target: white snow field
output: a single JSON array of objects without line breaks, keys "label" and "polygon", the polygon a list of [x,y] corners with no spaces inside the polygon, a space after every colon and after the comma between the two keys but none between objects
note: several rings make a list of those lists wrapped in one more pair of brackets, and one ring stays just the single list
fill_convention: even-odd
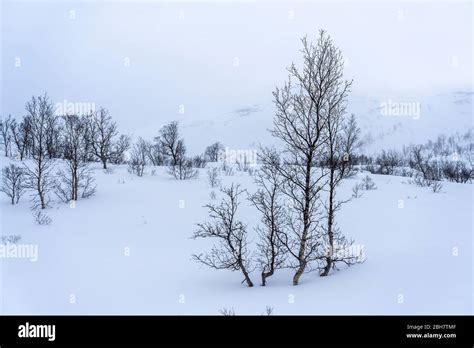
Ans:
[{"label": "white snow field", "polygon": [[[256,270],[251,275],[255,285],[252,289],[240,283],[243,278],[239,272],[217,271],[191,261],[191,254],[206,251],[213,241],[190,239],[196,223],[207,220],[207,212],[203,205],[209,202],[211,191],[203,168],[198,179],[185,181],[173,180],[163,168],[155,168],[155,175],[150,174],[153,168],[148,167],[145,176],[140,178],[128,173],[126,166],[112,166],[114,172],[106,174],[97,163],[94,173],[97,184],[97,194],[90,199],[78,201],[75,208],[56,202],[46,211],[53,221],[49,226],[36,225],[29,209],[30,204],[25,194],[19,205],[12,206],[5,195],[0,196],[1,235],[21,235],[19,244],[38,244],[38,258],[36,262],[23,258],[1,258],[0,298],[2,314],[218,314],[223,308],[234,309],[236,314],[263,314],[267,305],[274,308],[275,314],[473,314],[472,205],[472,184],[444,183],[441,194],[406,183],[408,178],[389,176],[370,175],[379,189],[364,192],[363,196],[347,203],[339,213],[337,220],[343,232],[365,247],[366,261],[322,278],[315,272],[305,274],[299,286],[291,286],[291,270],[278,270],[265,287],[259,286],[260,276]],[[256,210],[243,200],[239,217],[247,223],[254,244],[254,228],[259,218]],[[236,172],[235,176],[221,176],[222,184],[240,183],[252,193],[255,189],[251,176],[244,172]],[[342,185],[340,198],[351,196],[351,188],[368,173],[359,173],[356,178],[348,179]]]}]

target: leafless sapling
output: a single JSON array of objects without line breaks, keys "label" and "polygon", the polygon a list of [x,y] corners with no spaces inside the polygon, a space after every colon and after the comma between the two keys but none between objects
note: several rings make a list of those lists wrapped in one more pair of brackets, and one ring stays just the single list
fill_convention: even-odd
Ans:
[{"label": "leafless sapling", "polygon": [[46,151],[49,158],[51,159],[60,157],[61,147],[61,136],[62,132],[60,120],[60,116],[53,115],[48,118],[48,123],[46,133]]},{"label": "leafless sapling", "polygon": [[148,159],[153,166],[162,166],[166,164],[166,155],[164,152],[161,141],[159,136],[158,136],[154,138],[154,142],[150,144],[147,155]]},{"label": "leafless sapling", "polygon": [[184,140],[179,137],[178,122],[174,121],[169,124],[162,127],[160,131],[160,135],[158,139],[165,157],[166,156],[170,166],[177,165],[179,160],[184,156],[185,152]]},{"label": "leafless sapling", "polygon": [[224,146],[219,142],[215,142],[207,147],[204,154],[208,162],[218,162],[220,154],[224,151]]},{"label": "leafless sapling", "polygon": [[[416,170],[417,172],[414,177],[414,181],[417,185],[422,186],[432,187],[436,182],[441,180],[442,173],[441,166],[437,162],[432,159],[433,155],[432,153],[425,153],[422,146],[413,146],[411,157],[409,161],[410,167]],[[436,185],[437,187],[440,185]]]},{"label": "leafless sapling", "polygon": [[198,174],[198,169],[194,168],[192,159],[186,157],[186,148],[183,141],[179,141],[176,150],[175,157],[170,165],[168,169],[171,174],[175,177],[175,179],[181,180],[185,180],[195,178]]},{"label": "leafless sapling", "polygon": [[17,204],[25,191],[25,183],[24,181],[25,177],[25,173],[24,169],[20,167],[13,164],[10,164],[9,166],[2,168],[2,180],[0,188],[0,191],[4,192],[11,200],[11,205]]},{"label": "leafless sapling", "polygon": [[261,285],[265,286],[268,277],[272,276],[277,269],[284,267],[287,255],[287,251],[282,242],[284,230],[286,227],[286,210],[282,198],[281,188],[282,180],[276,169],[280,164],[280,160],[276,151],[272,149],[261,149],[259,159],[262,164],[260,170],[256,173],[255,182],[259,187],[258,191],[249,197],[250,202],[254,205],[261,215],[261,225],[256,228],[259,239],[257,244],[258,250],[258,261],[261,272]]},{"label": "leafless sapling", "polygon": [[101,107],[98,111],[89,116],[90,119],[91,143],[94,156],[100,160],[103,166],[103,169],[107,169],[107,164],[113,156],[114,137],[118,134],[117,125],[112,119],[107,110]]},{"label": "leafless sapling", "polygon": [[339,79],[339,85],[334,92],[337,98],[337,103],[333,107],[327,118],[325,130],[326,134],[326,165],[328,170],[327,193],[327,197],[324,203],[326,224],[322,226],[322,238],[325,255],[321,260],[321,276],[327,276],[332,268],[336,268],[336,263],[341,262],[350,265],[356,262],[357,258],[347,253],[341,252],[348,249],[354,243],[345,237],[337,226],[335,219],[337,211],[341,209],[342,205],[351,199],[341,200],[336,199],[337,189],[343,179],[354,175],[353,159],[361,144],[359,137],[360,130],[357,126],[354,115],[347,119],[345,118],[346,100],[349,90],[351,82],[343,81],[343,61],[342,54],[336,49],[334,54],[335,58],[338,62],[334,68]]},{"label": "leafless sapling", "polygon": [[25,116],[22,121],[18,124],[17,120],[13,119],[11,125],[10,125],[13,142],[15,146],[18,159],[22,161],[26,157],[29,155],[32,143],[31,124],[31,116]]},{"label": "leafless sapling", "polygon": [[197,169],[193,167],[192,159],[186,157],[186,147],[183,139],[179,137],[178,122],[174,121],[169,124],[164,126],[160,131],[159,139],[161,150],[162,150],[168,164],[168,169],[169,173],[179,180],[184,180],[193,178],[198,175]]},{"label": "leafless sapling", "polygon": [[117,164],[121,164],[125,163],[125,155],[126,153],[130,148],[131,143],[130,136],[125,134],[121,134],[118,139],[114,142],[111,155],[110,162],[110,163]]},{"label": "leafless sapling", "polygon": [[220,270],[225,269],[242,272],[244,278],[243,282],[246,282],[249,287],[254,286],[249,276],[251,264],[250,256],[248,251],[247,232],[246,226],[237,218],[237,210],[240,203],[239,198],[244,191],[237,185],[232,184],[230,187],[220,189],[224,196],[218,205],[209,204],[205,206],[208,210],[211,221],[203,223],[197,225],[197,229],[194,233],[193,238],[216,238],[218,242],[211,249],[208,253],[202,254],[194,254],[193,259],[209,267]]},{"label": "leafless sapling", "polygon": [[70,115],[62,116],[62,156],[64,160],[64,167],[60,169],[57,173],[56,193],[63,202],[76,201],[80,198],[87,198],[91,196],[95,193],[95,187],[94,180],[91,174],[91,170],[87,161],[87,147],[88,121],[87,116]]},{"label": "leafless sapling", "polygon": [[140,137],[137,142],[133,145],[130,156],[129,167],[129,171],[135,174],[140,177],[143,176],[144,172],[147,162],[147,155],[150,144]]},{"label": "leafless sapling", "polygon": [[0,131],[1,143],[3,147],[4,153],[5,156],[8,157],[12,155],[11,147],[12,143],[12,136],[11,131],[12,119],[10,114],[7,118],[3,119],[0,120]]},{"label": "leafless sapling", "polygon": [[213,167],[208,168],[207,173],[208,182],[211,188],[214,188],[220,185],[219,174],[219,170],[217,167],[213,166]]},{"label": "leafless sapling", "polygon": [[54,117],[52,105],[46,94],[45,96],[32,97],[31,101],[26,103],[26,109],[28,113],[31,136],[31,151],[32,163],[25,164],[27,179],[27,188],[34,190],[33,199],[33,208],[39,208],[44,209],[48,206],[49,194],[54,187],[54,181],[51,173],[53,161],[48,155],[47,142],[48,130],[50,118]]}]

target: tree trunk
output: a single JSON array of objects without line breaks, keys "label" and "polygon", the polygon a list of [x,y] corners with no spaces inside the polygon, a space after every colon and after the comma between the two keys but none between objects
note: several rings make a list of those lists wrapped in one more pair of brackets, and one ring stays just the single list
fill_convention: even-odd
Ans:
[{"label": "tree trunk", "polygon": [[44,193],[41,187],[41,172],[39,172],[37,182],[38,197],[39,195],[41,209],[45,209],[46,207],[44,195]]},{"label": "tree trunk", "polygon": [[327,230],[329,242],[329,247],[328,254],[326,258],[326,265],[323,271],[319,276],[326,276],[328,275],[333,263],[334,239],[333,227],[334,215],[334,195],[335,191],[334,182],[334,169],[331,169],[330,178],[329,204],[328,211],[328,230]]},{"label": "tree trunk", "polygon": [[299,284],[299,280],[301,276],[304,272],[306,265],[304,261],[303,263],[300,263],[300,265],[298,269],[293,278],[293,285],[295,285],[295,286]]},{"label": "tree trunk", "polygon": [[262,272],[261,276],[262,282],[261,286],[266,286],[266,278],[267,278],[273,275],[274,271],[273,269],[268,272]]},{"label": "tree trunk", "polygon": [[310,198],[311,192],[311,174],[312,156],[312,152],[307,156],[306,165],[305,192],[305,205],[303,213],[303,230],[298,257],[299,262],[299,266],[293,278],[293,285],[298,285],[300,277],[304,272],[306,265],[305,255],[306,243],[309,231],[310,225],[310,221],[309,212],[311,200]]},{"label": "tree trunk", "polygon": [[242,273],[244,274],[245,280],[248,286],[249,287],[253,287],[253,283],[250,278],[248,274],[248,273],[244,267],[241,267]]}]

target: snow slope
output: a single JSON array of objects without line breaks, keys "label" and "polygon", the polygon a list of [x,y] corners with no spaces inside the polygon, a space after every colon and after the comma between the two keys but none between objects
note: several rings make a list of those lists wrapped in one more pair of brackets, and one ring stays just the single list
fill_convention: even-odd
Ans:
[{"label": "snow slope", "polygon": [[[441,193],[435,194],[429,190],[404,183],[407,178],[371,175],[379,189],[365,192],[363,196],[346,204],[339,215],[339,225],[346,235],[365,246],[367,258],[365,262],[321,278],[315,273],[304,274],[300,286],[291,286],[291,271],[279,271],[270,279],[267,287],[248,288],[241,284],[242,276],[236,272],[210,270],[191,261],[191,253],[205,251],[210,245],[210,241],[189,239],[197,223],[208,218],[203,205],[209,202],[210,189],[203,170],[198,180],[176,181],[170,178],[164,168],[156,168],[156,175],[151,175],[152,168],[147,168],[147,175],[141,178],[129,174],[124,166],[115,166],[113,173],[107,174],[97,167],[95,174],[98,186],[96,196],[78,202],[75,208],[57,202],[46,212],[54,221],[48,226],[34,225],[26,195],[18,206],[11,206],[4,194],[0,198],[1,235],[21,235],[20,243],[38,244],[39,251],[37,263],[26,259],[1,258],[0,313],[9,314],[217,314],[224,308],[233,308],[237,314],[262,314],[267,306],[273,307],[275,314],[473,314],[472,271],[472,185],[445,183]],[[243,201],[240,216],[248,225],[251,236],[258,217],[254,209]],[[237,181],[253,192],[252,178],[246,173],[237,172],[234,177],[221,176],[224,185]],[[352,187],[364,174],[343,183],[341,197],[349,197]],[[251,276],[256,284],[260,279],[256,270]]]},{"label": "snow slope", "polygon": [[[353,95],[348,99],[347,113],[355,115],[366,145],[364,151],[368,154],[377,153],[382,149],[401,149],[403,145],[414,144],[422,144],[430,140],[435,140],[438,135],[443,134],[450,135],[458,132],[463,134],[474,126],[472,113],[474,92],[467,90],[465,91],[450,91],[436,94],[402,95],[387,95],[373,96]],[[202,114],[195,112],[192,117],[184,116],[176,118],[180,123],[180,127],[190,152],[197,154],[203,152],[206,146],[215,141],[220,141],[230,148],[255,148],[259,142],[267,145],[272,144],[274,140],[268,130],[272,128],[272,122],[275,110],[272,100],[271,91],[269,91],[267,98],[258,104],[246,105],[230,110],[217,109],[211,114],[207,111]],[[402,106],[399,114],[385,114],[382,107],[390,102],[392,106],[406,105],[419,108],[419,113],[415,114],[406,113]],[[145,129],[138,128],[134,131],[134,135],[149,138],[158,135],[158,130],[163,124],[147,124]]]}]

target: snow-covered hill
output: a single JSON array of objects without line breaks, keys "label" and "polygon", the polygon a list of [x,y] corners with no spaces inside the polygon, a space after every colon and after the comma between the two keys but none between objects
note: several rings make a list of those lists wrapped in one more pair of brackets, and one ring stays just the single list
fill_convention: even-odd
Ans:
[{"label": "snow-covered hill", "polygon": [[[390,96],[376,98],[361,96],[352,96],[349,100],[347,112],[355,114],[364,138],[366,145],[364,150],[368,153],[378,152],[382,149],[400,149],[403,145],[424,143],[429,140],[433,140],[440,134],[450,135],[457,132],[462,133],[474,127],[472,106],[474,93],[469,91],[459,91],[434,95],[394,97]],[[206,146],[215,141],[220,141],[230,148],[254,148],[258,143],[269,144],[275,143],[268,131],[272,126],[274,108],[270,97],[265,103],[253,104],[225,112],[219,112],[198,116],[177,118],[181,125],[182,132],[190,150],[195,153],[202,152]],[[148,125],[146,129],[139,129],[134,133],[151,137],[163,125],[159,122],[154,129]]]}]

